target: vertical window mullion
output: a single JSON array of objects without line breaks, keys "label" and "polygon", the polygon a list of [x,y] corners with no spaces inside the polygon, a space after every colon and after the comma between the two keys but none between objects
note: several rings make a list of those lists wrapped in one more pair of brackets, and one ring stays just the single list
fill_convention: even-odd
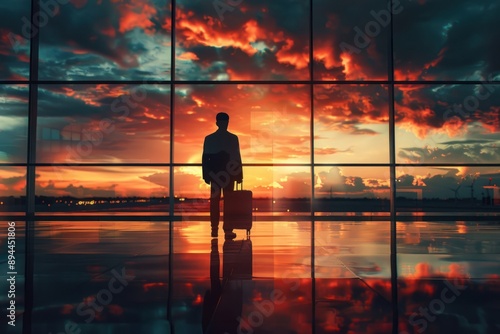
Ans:
[{"label": "vertical window mullion", "polygon": [[[394,94],[395,90],[394,67],[394,21],[394,13],[390,9],[391,20],[390,20],[388,44],[388,56],[389,106],[389,130],[390,174],[390,254],[391,276],[391,295],[393,323],[392,334],[398,334],[398,327],[399,313],[398,296],[397,257],[397,242],[396,219],[396,181],[395,183],[396,175],[395,130],[395,109]],[[392,0],[387,0],[388,8],[392,8]]]}]

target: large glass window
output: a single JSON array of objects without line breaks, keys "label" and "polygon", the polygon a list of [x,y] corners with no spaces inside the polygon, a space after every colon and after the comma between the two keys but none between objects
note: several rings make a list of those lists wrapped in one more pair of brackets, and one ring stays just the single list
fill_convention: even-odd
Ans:
[{"label": "large glass window", "polygon": [[[21,220],[19,262],[27,270],[21,296],[34,303],[27,303],[26,316],[35,320],[32,328],[22,328],[22,332],[59,331],[75,315],[82,300],[89,300],[101,291],[97,283],[109,280],[118,262],[137,277],[123,297],[97,316],[96,322],[81,329],[124,320],[135,310],[132,296],[144,294],[146,303],[158,303],[140,314],[158,324],[156,327],[137,323],[131,332],[178,331],[192,333],[202,330],[198,323],[206,291],[214,283],[212,263],[220,264],[224,274],[224,253],[231,258],[236,248],[233,239],[211,242],[210,185],[202,178],[202,153],[206,136],[217,131],[216,113],[229,113],[228,131],[237,135],[243,164],[243,189],[252,191],[252,223],[256,232],[246,238],[235,232],[258,265],[251,268],[242,315],[245,320],[252,314],[254,302],[281,288],[289,302],[275,308],[277,316],[298,332],[389,332],[400,309],[400,330],[410,333],[419,329],[409,323],[417,298],[435,302],[440,285],[423,281],[441,278],[498,279],[498,243],[495,239],[500,214],[500,65],[498,48],[500,5],[492,0],[17,0],[0,4],[0,215],[4,221]],[[54,297],[54,307],[44,303],[58,288],[72,293]],[[266,322],[259,330],[268,332],[290,331]],[[54,267],[60,263],[73,263],[53,280]],[[297,288],[276,276],[293,274]],[[437,320],[432,331],[443,332]],[[221,249],[222,262],[213,261]],[[82,287],[83,295],[75,294],[75,288]]]},{"label": "large glass window", "polygon": [[[210,2],[177,0],[119,1],[94,1],[40,2],[32,9],[29,1],[20,1],[2,11],[1,31],[5,32],[0,51],[3,58],[0,91],[0,161],[4,183],[8,184],[13,172],[21,173],[27,186],[22,189],[4,185],[5,196],[26,190],[26,209],[34,211],[35,196],[49,196],[53,189],[65,189],[76,182],[89,182],[87,166],[104,182],[84,196],[111,190],[113,184],[141,189],[140,183],[128,184],[119,171],[148,170],[138,178],[155,178],[163,188],[159,193],[173,203],[180,198],[205,198],[208,188],[200,177],[204,137],[217,130],[215,115],[220,111],[230,114],[229,131],[238,136],[243,163],[245,187],[270,202],[283,198],[307,199],[299,212],[317,213],[366,211],[397,215],[399,210],[421,210],[407,199],[442,198],[442,190],[430,186],[440,177],[451,182],[446,188],[462,187],[472,174],[484,188],[485,202],[498,203],[498,188],[500,88],[489,28],[497,5],[465,0],[454,6],[436,1],[416,2],[299,0]],[[460,39],[467,24],[480,15],[484,19]],[[477,53],[458,52],[458,41]],[[133,192],[115,192],[109,196],[141,196]],[[201,205],[199,215],[207,215],[207,205]],[[33,63],[29,62],[31,43],[34,47]],[[471,197],[481,202],[480,191]],[[71,192],[61,192],[60,196],[71,196]],[[440,33],[427,34],[428,28]],[[345,206],[333,201],[347,201]]]}]

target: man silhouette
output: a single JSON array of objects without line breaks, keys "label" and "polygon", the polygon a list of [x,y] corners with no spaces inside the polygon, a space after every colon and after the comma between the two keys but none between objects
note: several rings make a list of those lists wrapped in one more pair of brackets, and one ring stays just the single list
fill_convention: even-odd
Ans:
[{"label": "man silhouette", "polygon": [[[229,197],[233,191],[235,182],[241,183],[243,178],[242,169],[242,164],[238,137],[227,131],[229,120],[229,114],[221,112],[216,115],[216,124],[218,128],[215,132],[205,137],[203,149],[202,162],[203,178],[206,183],[211,185],[210,207],[211,233],[211,237],[217,237],[220,215],[220,205],[221,193],[223,193],[225,198]],[[235,238],[236,234],[232,232],[232,228],[228,222],[224,221],[223,228],[226,238],[231,239]]]}]

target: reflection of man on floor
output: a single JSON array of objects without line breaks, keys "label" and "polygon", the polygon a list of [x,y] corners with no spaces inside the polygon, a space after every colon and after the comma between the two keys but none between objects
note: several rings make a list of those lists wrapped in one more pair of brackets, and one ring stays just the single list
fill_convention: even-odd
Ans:
[{"label": "reflection of man on floor", "polygon": [[211,284],[210,289],[205,292],[202,311],[202,325],[203,333],[208,334],[230,334],[243,333],[239,328],[243,305],[243,298],[242,281],[232,279],[232,274],[238,271],[238,266],[241,266],[241,260],[238,258],[240,249],[232,245],[235,240],[226,240],[223,247],[225,256],[227,248],[231,248],[230,250],[232,257],[224,257],[224,263],[222,282],[220,279],[220,258],[218,248],[218,239],[213,238],[211,242],[210,263],[210,280]]},{"label": "reflection of man on floor", "polygon": [[[202,159],[203,178],[206,183],[211,185],[210,208],[210,213],[212,233],[212,237],[217,237],[220,215],[220,207],[221,191],[225,197],[230,196],[234,188],[234,182],[241,183],[243,178],[242,171],[242,164],[238,137],[227,131],[230,116],[226,113],[218,113],[216,116],[216,123],[218,130],[211,134],[205,137]],[[235,238],[236,234],[232,232],[232,229],[225,221],[223,227],[226,238]]]}]

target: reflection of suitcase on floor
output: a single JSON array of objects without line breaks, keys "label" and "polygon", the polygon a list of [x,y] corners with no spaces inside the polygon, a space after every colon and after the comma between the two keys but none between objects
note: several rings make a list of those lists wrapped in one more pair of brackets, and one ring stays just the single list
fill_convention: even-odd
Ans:
[{"label": "reflection of suitcase on floor", "polygon": [[252,242],[248,237],[246,240],[225,240],[223,247],[223,277],[230,279],[251,279],[253,272],[253,265]]},{"label": "reflection of suitcase on floor", "polygon": [[236,190],[232,192],[230,196],[224,197],[224,225],[231,229],[245,229],[247,232],[247,237],[249,234],[252,227],[252,191],[246,190],[242,190],[243,186],[241,183],[241,190]]}]

